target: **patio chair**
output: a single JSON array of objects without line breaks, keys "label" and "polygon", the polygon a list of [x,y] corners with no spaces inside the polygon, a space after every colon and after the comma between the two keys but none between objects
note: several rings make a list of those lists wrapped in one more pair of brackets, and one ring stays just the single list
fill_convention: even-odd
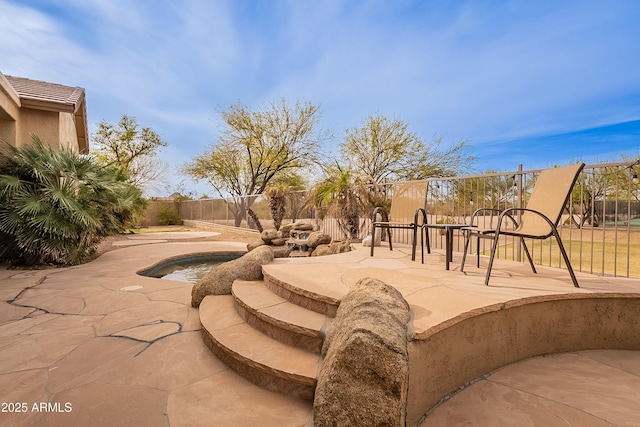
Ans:
[{"label": "patio chair", "polygon": [[[556,240],[563,258],[575,287],[579,287],[577,280],[557,229],[564,209],[579,174],[586,165],[582,163],[568,166],[543,170],[539,175],[527,204],[526,208],[511,208],[501,211],[485,208],[478,209],[472,214],[470,226],[462,229],[466,234],[463,257],[461,264],[461,271],[463,271],[470,240],[472,236],[477,237],[477,264],[479,268],[480,246],[480,238],[489,238],[493,240],[485,281],[488,287],[493,263],[501,235],[514,236],[519,238],[533,272],[537,273],[531,256],[524,239],[545,239],[553,235]],[[484,211],[495,211],[499,212],[496,228],[483,228],[475,224],[476,216]],[[513,228],[504,228],[507,223],[506,219],[513,223]],[[521,213],[519,220],[514,217]]]},{"label": "patio chair", "polygon": [[[412,261],[415,261],[418,229],[421,229],[422,224],[426,223],[426,200],[428,181],[398,183],[393,186],[393,194],[391,206],[389,211],[383,207],[376,207],[373,212],[371,233],[372,241],[370,255],[374,255],[376,229],[383,229],[387,231],[390,250],[393,250],[391,229],[403,229],[412,230]],[[427,248],[427,252],[431,253],[428,234],[426,240]],[[423,233],[421,233],[421,245],[424,247]]]}]

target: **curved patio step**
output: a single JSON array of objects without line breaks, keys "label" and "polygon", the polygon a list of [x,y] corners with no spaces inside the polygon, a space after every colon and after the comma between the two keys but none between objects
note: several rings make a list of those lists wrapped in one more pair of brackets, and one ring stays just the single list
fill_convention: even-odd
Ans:
[{"label": "curved patio step", "polygon": [[272,264],[262,265],[264,284],[272,292],[294,304],[327,316],[333,318],[336,314],[341,299],[348,290],[333,286],[327,286],[314,272],[307,270],[312,267],[323,269],[330,268],[325,265],[311,265],[304,268],[297,268],[291,264]]},{"label": "curved patio step", "polygon": [[204,298],[199,309],[203,338],[205,343],[217,357],[236,372],[258,385],[270,390],[307,400],[313,400],[319,359],[318,355],[283,343],[264,334],[247,324],[237,311],[234,297],[229,295],[211,295]]},{"label": "curved patio step", "polygon": [[269,290],[263,281],[247,281],[237,280],[233,283],[232,292],[237,306],[237,310],[241,317],[251,326],[272,338],[287,344],[315,353],[320,354],[324,337],[325,324],[330,321],[328,317],[322,314],[306,309],[287,300]]}]

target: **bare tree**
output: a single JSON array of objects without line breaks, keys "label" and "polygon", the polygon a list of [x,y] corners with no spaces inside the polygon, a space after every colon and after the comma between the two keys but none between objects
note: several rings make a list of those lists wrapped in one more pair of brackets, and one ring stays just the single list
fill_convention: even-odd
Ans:
[{"label": "bare tree", "polygon": [[116,166],[126,173],[129,182],[137,187],[142,188],[159,180],[166,173],[167,165],[157,159],[158,150],[168,144],[154,131],[148,127],[139,128],[136,118],[123,115],[117,125],[103,121],[98,124],[98,129],[92,137],[95,147],[95,156],[97,160],[105,164]]},{"label": "bare tree", "polygon": [[235,203],[230,205],[235,218],[235,225],[239,226],[246,213],[250,211],[253,198],[246,197],[263,193],[268,186],[284,176],[301,172],[310,167],[315,160],[322,138],[316,130],[320,114],[318,106],[309,102],[303,103],[298,102],[292,107],[282,99],[260,110],[252,110],[240,103],[233,105],[227,110],[220,113],[224,122],[224,132],[218,141],[183,167],[183,172],[196,178],[206,180],[222,197],[231,196]]},{"label": "bare tree", "polygon": [[358,174],[369,176],[378,183],[385,179],[404,180],[415,180],[438,176],[451,176],[472,166],[475,158],[467,153],[468,143],[464,141],[446,149],[441,149],[442,139],[438,138],[433,143],[426,145],[413,133],[408,130],[408,123],[398,119],[391,120],[381,115],[367,117],[361,126],[347,129],[344,141],[340,146],[342,156],[348,163],[350,168]]}]

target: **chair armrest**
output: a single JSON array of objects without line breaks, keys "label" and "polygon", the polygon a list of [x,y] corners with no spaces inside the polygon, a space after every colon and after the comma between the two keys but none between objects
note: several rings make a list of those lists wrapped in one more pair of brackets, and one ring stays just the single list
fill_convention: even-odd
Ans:
[{"label": "chair armrest", "polygon": [[389,222],[389,220],[388,213],[386,208],[382,206],[379,206],[374,209],[372,216],[372,223],[376,222],[376,217],[379,213],[381,217],[381,222]]},{"label": "chair armrest", "polygon": [[491,212],[495,213],[499,216],[502,212],[504,212],[499,209],[493,208],[478,208],[473,212],[471,216],[470,227],[476,226],[474,224],[474,220],[477,215],[482,212]]},{"label": "chair armrest", "polygon": [[514,223],[517,229],[518,225],[516,220],[512,217],[512,212],[530,212],[544,219],[548,224],[550,228],[548,236],[552,234],[556,226],[547,216],[540,212],[529,208],[519,208],[513,207],[515,208],[509,208],[503,211],[500,216],[498,220],[498,229],[501,225],[502,220],[505,216],[510,218]]}]

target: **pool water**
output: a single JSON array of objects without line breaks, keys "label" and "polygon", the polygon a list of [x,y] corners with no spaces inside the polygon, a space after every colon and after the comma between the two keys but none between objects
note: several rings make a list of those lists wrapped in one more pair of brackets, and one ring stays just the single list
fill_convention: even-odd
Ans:
[{"label": "pool water", "polygon": [[140,275],[168,280],[178,281],[192,283],[196,283],[203,277],[216,265],[238,258],[244,254],[243,252],[223,252],[221,253],[215,253],[191,255],[178,258],[171,258],[142,271],[138,272]]},{"label": "pool water", "polygon": [[159,277],[164,280],[172,280],[192,283],[196,283],[210,271],[215,265],[220,264],[220,262],[205,262],[184,267],[182,266],[172,266],[176,268],[169,273]]}]

